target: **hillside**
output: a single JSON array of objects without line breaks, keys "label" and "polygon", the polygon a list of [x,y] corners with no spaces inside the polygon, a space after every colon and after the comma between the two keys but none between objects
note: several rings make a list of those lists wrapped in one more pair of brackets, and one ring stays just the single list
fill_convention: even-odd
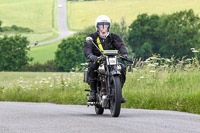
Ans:
[{"label": "hillside", "polygon": [[56,0],[14,0],[10,1],[6,0],[0,0],[0,20],[3,22],[2,27],[7,26],[16,25],[22,27],[27,27],[35,31],[33,32],[35,33],[26,34],[22,34],[23,36],[27,36],[30,42],[33,43],[37,40],[40,41],[44,40],[49,38],[49,39],[56,35],[55,30],[57,26],[55,23],[57,19],[56,10],[53,9],[58,6],[55,6],[54,8],[54,4],[57,4]]},{"label": "hillside", "polygon": [[167,14],[178,11],[183,10],[189,9],[193,9],[195,13],[196,13],[200,14],[200,1],[198,0],[106,0],[104,1],[96,1],[74,2],[68,2],[69,10],[70,27],[73,29],[83,29],[83,28],[94,24],[96,17],[103,14],[107,15],[115,22],[120,22],[121,18],[124,17],[127,23],[127,26],[131,24],[133,20],[135,20],[138,14],[146,13],[151,14]]}]

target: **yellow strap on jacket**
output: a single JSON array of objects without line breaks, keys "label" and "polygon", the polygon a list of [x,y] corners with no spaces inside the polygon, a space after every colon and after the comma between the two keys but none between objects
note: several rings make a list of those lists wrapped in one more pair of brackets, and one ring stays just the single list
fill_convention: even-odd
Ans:
[{"label": "yellow strap on jacket", "polygon": [[101,43],[99,37],[97,37],[97,43],[100,50],[103,51],[103,48]]}]

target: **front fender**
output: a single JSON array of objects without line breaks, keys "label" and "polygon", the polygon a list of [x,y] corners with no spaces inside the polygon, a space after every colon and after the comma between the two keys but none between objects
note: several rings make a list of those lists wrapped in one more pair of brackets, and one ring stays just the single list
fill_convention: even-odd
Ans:
[{"label": "front fender", "polygon": [[121,72],[116,70],[111,71],[110,73],[112,76],[117,75],[121,75]]}]

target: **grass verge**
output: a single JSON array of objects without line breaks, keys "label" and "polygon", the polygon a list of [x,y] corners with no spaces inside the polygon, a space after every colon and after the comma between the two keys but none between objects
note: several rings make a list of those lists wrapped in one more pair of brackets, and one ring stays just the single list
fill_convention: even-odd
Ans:
[{"label": "grass verge", "polygon": [[[124,86],[123,91],[123,96],[127,98],[127,103],[121,106],[127,108],[167,110],[181,111],[186,112],[200,114],[200,92],[199,88],[200,84],[199,70],[185,71],[186,72],[180,71],[171,72],[169,71],[158,71],[158,69],[152,70],[150,68],[140,69],[136,70],[132,73],[127,73],[127,80]],[[87,84],[83,83],[83,73],[42,73],[4,72],[0,72],[0,101],[15,101],[38,102],[49,102],[63,104],[79,104],[83,105],[86,104],[87,98],[84,89],[89,87]]]}]

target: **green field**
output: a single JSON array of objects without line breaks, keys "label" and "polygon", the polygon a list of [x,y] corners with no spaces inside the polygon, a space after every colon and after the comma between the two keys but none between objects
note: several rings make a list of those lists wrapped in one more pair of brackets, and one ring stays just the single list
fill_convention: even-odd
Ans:
[{"label": "green field", "polygon": [[48,60],[50,60],[54,59],[55,55],[55,53],[57,50],[58,45],[62,42],[60,41],[58,41],[56,42],[44,45],[41,45],[36,47],[32,47],[29,52],[28,55],[29,57],[33,57],[34,58],[33,62],[30,63],[37,63],[35,62],[44,63]]},{"label": "green field", "polygon": [[3,23],[2,26],[7,26],[16,25],[22,27],[27,27],[35,31],[34,32],[34,33],[25,34],[21,34],[28,37],[28,39],[31,43],[31,44],[35,42],[35,41],[39,41],[41,42],[47,39],[49,39],[53,38],[58,34],[57,32],[58,28],[57,23],[57,0],[14,0],[10,1],[6,0],[0,0],[0,19]]},{"label": "green field", "polygon": [[137,15],[144,13],[153,14],[165,14],[172,13],[177,11],[189,9],[193,9],[195,13],[200,14],[200,1],[198,0],[108,0],[104,1],[96,1],[74,2],[68,2],[69,10],[68,17],[69,15],[69,24],[71,29],[82,29],[89,26],[94,25],[95,19],[96,19],[98,15],[100,15],[104,14],[109,16],[113,22],[120,22],[121,18],[124,17],[128,25],[129,25],[133,22],[132,21],[136,19]]}]

